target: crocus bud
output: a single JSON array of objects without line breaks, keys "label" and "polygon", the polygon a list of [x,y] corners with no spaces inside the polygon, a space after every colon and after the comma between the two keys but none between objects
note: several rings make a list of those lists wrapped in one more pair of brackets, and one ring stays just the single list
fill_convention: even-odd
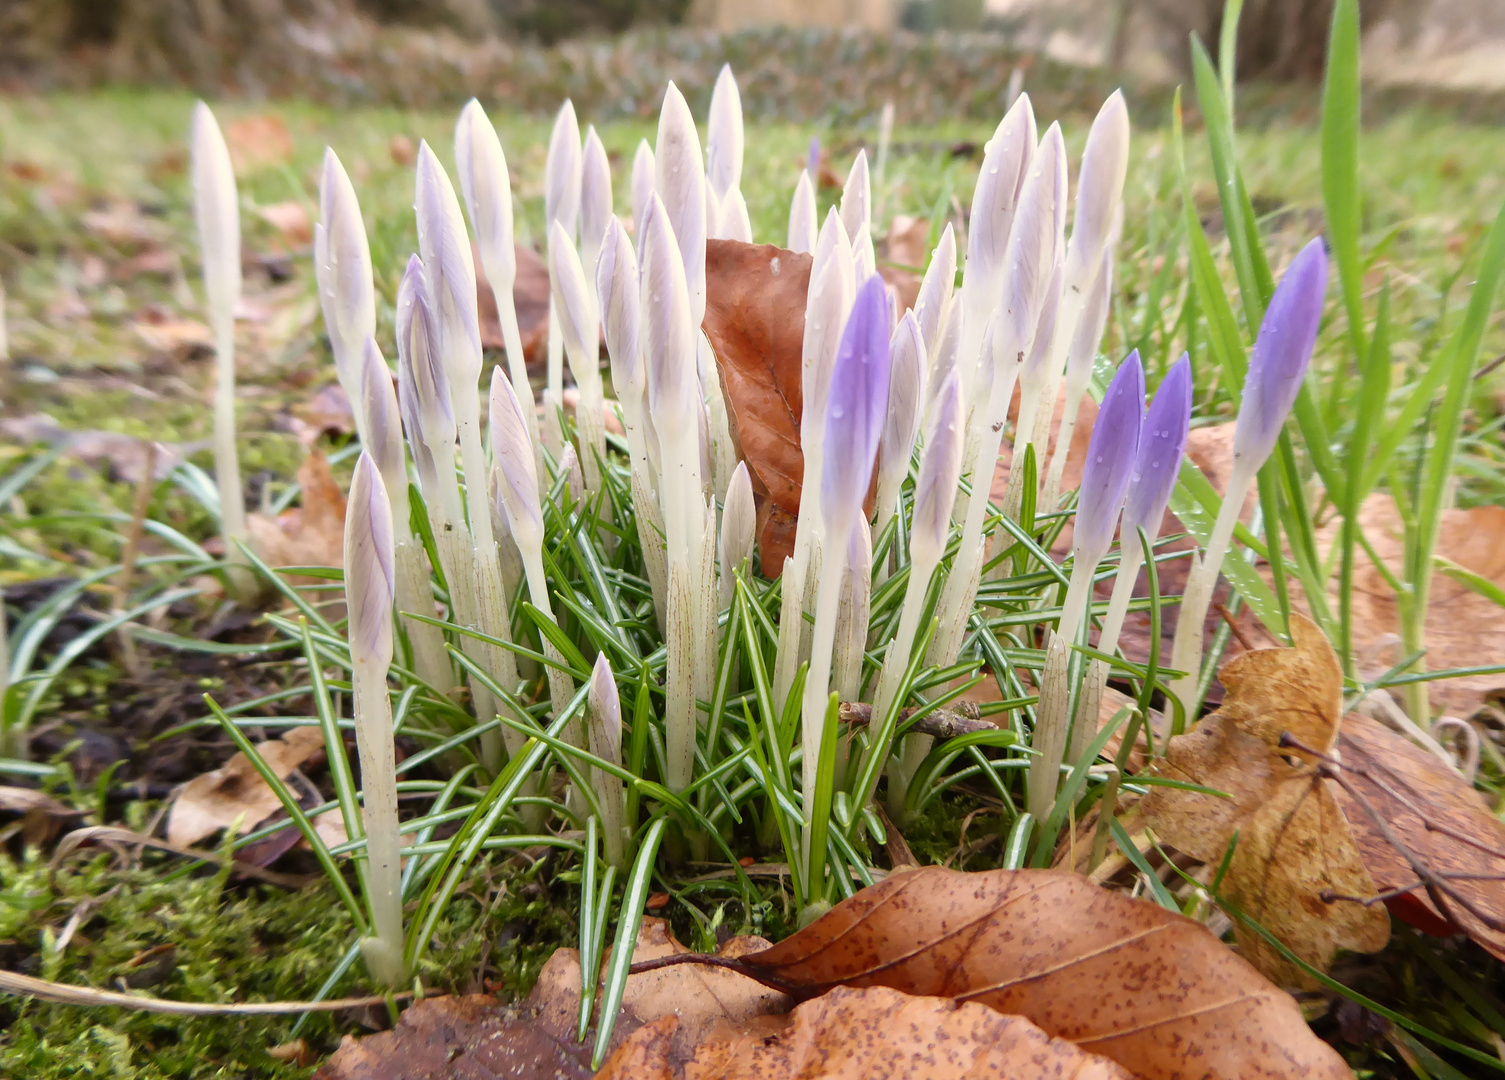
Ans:
[{"label": "crocus bud", "polygon": [[571,238],[575,235],[579,216],[583,168],[580,131],[572,102],[567,98],[556,115],[547,152],[545,171],[545,223],[547,227],[558,221]]},{"label": "crocus bud", "polygon": [[551,227],[548,255],[555,312],[559,315],[567,354],[576,383],[582,387],[600,381],[596,347],[599,339],[599,319],[592,290],[589,286],[574,246],[557,220]]},{"label": "crocus bud", "polygon": [[558,461],[558,471],[566,477],[567,487],[573,502],[580,505],[585,499],[585,480],[579,457],[572,443],[566,443]]},{"label": "crocus bud", "polygon": [[1276,288],[1264,317],[1250,358],[1233,443],[1235,460],[1242,469],[1257,470],[1269,456],[1298,394],[1313,351],[1323,309],[1327,272],[1327,261],[1321,237],[1310,241],[1294,259]]},{"label": "crocus bud", "polygon": [[714,87],[709,108],[707,150],[707,181],[717,197],[724,202],[729,192],[739,187],[743,164],[744,146],[744,130],[742,109],[738,87],[729,64],[723,64]]},{"label": "crocus bud", "polygon": [[612,185],[610,164],[604,147],[594,127],[590,126],[587,131],[582,158],[582,181],[580,215],[580,254],[588,281],[592,280],[605,231],[613,211]]},{"label": "crocus bud", "polygon": [[730,605],[734,589],[735,571],[752,558],[756,524],[756,511],[749,471],[745,461],[739,463],[730,480],[723,508],[719,548],[720,578],[720,607],[725,610]]},{"label": "crocus bud", "polygon": [[[407,486],[405,457],[402,446],[402,426],[391,373],[374,338],[368,337],[362,353],[363,359],[359,380],[362,388],[362,400],[359,413],[362,419],[363,445],[374,461],[389,491],[394,498],[405,498]],[[405,523],[408,515],[401,511],[394,516]]]},{"label": "crocus bud", "polygon": [[840,211],[843,225],[849,235],[855,239],[863,225],[871,226],[871,180],[865,149],[860,149],[849,172],[840,201]]},{"label": "crocus bud", "polygon": [[832,371],[855,288],[851,249],[838,212],[833,206],[828,214],[815,250],[807,294],[802,352],[802,378],[803,408],[800,437],[807,446],[812,438],[818,443]]},{"label": "crocus bud", "polygon": [[191,135],[191,171],[196,219],[200,238],[206,295],[216,332],[222,332],[232,324],[234,308],[241,291],[240,233],[236,184],[229,153],[218,125],[209,107],[201,101],[194,108]]},{"label": "crocus bud", "polygon": [[613,386],[620,400],[631,403],[630,408],[639,409],[646,386],[639,348],[640,301],[638,265],[633,247],[620,220],[613,216],[607,226],[596,268],[596,284],[603,326],[611,367]]},{"label": "crocus bud", "polygon": [[820,167],[824,156],[822,146],[818,136],[812,136],[807,147],[806,171],[813,177],[818,177],[820,173]]},{"label": "crocus bud", "polygon": [[510,291],[516,276],[513,210],[509,171],[503,150],[494,128],[479,102],[473,99],[462,110],[455,132],[455,153],[461,189],[475,234],[484,272],[493,288],[505,294]]},{"label": "crocus bud", "polygon": [[1096,271],[1096,262],[1110,242],[1125,180],[1130,140],[1130,126],[1127,108],[1121,91],[1115,91],[1103,104],[1089,132],[1080,167],[1075,214],[1065,279],[1075,287]]},{"label": "crocus bud", "polygon": [[1101,560],[1110,545],[1137,458],[1144,410],[1144,377],[1138,350],[1134,350],[1120,366],[1104,396],[1090,439],[1079,496],[1072,548],[1077,558],[1094,565]]},{"label": "crocus bud", "polygon": [[968,321],[979,341],[998,296],[998,284],[1020,194],[1036,149],[1036,126],[1029,95],[1021,93],[987,143],[972,200],[962,300],[967,309]]},{"label": "crocus bud", "polygon": [[916,561],[933,562],[941,557],[950,528],[953,508],[960,479],[965,437],[965,419],[958,373],[953,369],[940,381],[929,416],[915,489],[910,538],[911,551]]},{"label": "crocus bud", "polygon": [[440,356],[453,383],[473,385],[480,377],[481,361],[476,280],[468,234],[453,186],[434,152],[425,141],[419,147],[415,204],[419,249],[428,285]]},{"label": "crocus bud", "polygon": [[888,403],[891,360],[889,344],[890,320],[888,295],[881,276],[874,274],[860,286],[844,329],[830,381],[824,428],[825,445],[838,451],[825,454],[820,493],[820,505],[828,537],[838,545],[848,539],[870,485]]},{"label": "crocus bud", "polygon": [[1169,500],[1177,481],[1188,432],[1192,401],[1192,375],[1189,355],[1184,353],[1164,378],[1151,403],[1141,428],[1138,454],[1129,487],[1122,518],[1121,543],[1133,543],[1136,531],[1142,527],[1152,539],[1157,535]]},{"label": "crocus bud", "polygon": [[720,238],[739,241],[745,243],[751,243],[753,238],[751,220],[745,199],[739,188],[733,188],[721,203],[718,234]]},{"label": "crocus bud", "polygon": [[705,179],[698,132],[688,105],[678,87],[671,81],[668,85],[661,111],[655,155],[656,171],[655,186],[682,258],[692,326],[698,328],[703,321],[706,301],[705,254],[707,233]]},{"label": "crocus bud", "polygon": [[808,170],[802,170],[796,185],[790,207],[787,248],[796,253],[814,252],[817,241],[817,208],[814,190]]},{"label": "crocus bud", "polygon": [[684,270],[673,230],[656,191],[649,202],[641,249],[642,349],[648,373],[649,407],[656,428],[663,432],[687,431],[695,422],[698,388],[695,354],[695,324],[692,320]]},{"label": "crocus bud", "polygon": [[924,342],[915,315],[912,311],[905,314],[892,334],[890,342],[891,364],[888,406],[880,444],[878,496],[875,523],[880,524],[893,514],[901,484],[908,470],[919,422],[919,413],[923,390],[923,373],[926,366]]},{"label": "crocus bud", "polygon": [[543,537],[543,527],[534,449],[530,441],[526,420],[509,379],[504,376],[501,367],[493,368],[489,400],[490,434],[494,461],[503,481],[498,488],[509,530],[518,540],[519,546],[537,544]]},{"label": "crocus bud", "polygon": [[634,227],[641,233],[648,200],[654,189],[656,172],[653,150],[645,138],[639,141],[634,158],[631,177],[631,196]]},{"label": "crocus bud", "polygon": [[384,671],[391,661],[393,648],[392,614],[395,585],[394,533],[389,499],[376,464],[365,451],[357,461],[347,503],[344,540],[345,589],[349,614],[348,632],[353,660],[358,664],[370,664]]},{"label": "crocus bud", "polygon": [[1024,305],[1020,316],[1028,329],[1028,337],[1021,345],[1031,340],[1044,307],[1049,284],[1057,268],[1057,246],[1064,207],[1067,163],[1063,138],[1058,124],[1052,124],[1042,138],[1020,196],[1015,220],[1004,260],[1008,280],[1005,289],[1005,303]]},{"label": "crocus bud", "polygon": [[621,759],[621,717],[619,697],[609,662],[604,653],[600,653],[593,668],[588,693],[588,705],[591,718],[590,749],[592,755],[618,765]]},{"label": "crocus bud", "polygon": [[360,400],[361,390],[358,378],[366,343],[375,333],[375,302],[369,246],[356,194],[345,170],[333,150],[326,147],[320,181],[320,221],[314,232],[314,268],[322,310],[340,380],[353,407]]},{"label": "crocus bud", "polygon": [[456,435],[456,426],[448,376],[437,354],[435,329],[424,265],[416,255],[411,257],[399,286],[396,308],[396,331],[403,412],[414,457],[427,491],[435,467],[452,459]]},{"label": "crocus bud", "polygon": [[938,344],[946,313],[951,303],[957,266],[957,253],[953,225],[948,222],[932,255],[919,289],[914,309],[928,357],[933,357]]}]

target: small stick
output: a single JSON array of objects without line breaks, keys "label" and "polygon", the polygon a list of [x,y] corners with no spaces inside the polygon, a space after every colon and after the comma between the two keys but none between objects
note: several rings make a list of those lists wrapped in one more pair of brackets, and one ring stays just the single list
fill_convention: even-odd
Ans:
[{"label": "small stick", "polygon": [[8,971],[0,971],[0,991],[55,1003],[90,1007],[113,1006],[144,1012],[189,1016],[242,1015],[286,1015],[307,1012],[330,1012],[385,1004],[392,1000],[404,1000],[415,996],[411,991],[369,997],[336,999],[314,1002],[219,1003],[181,1002],[53,982]]},{"label": "small stick", "polygon": [[1212,606],[1229,628],[1230,631],[1245,651],[1255,651],[1257,647],[1249,639],[1238,625],[1234,616],[1224,604],[1215,602]]}]

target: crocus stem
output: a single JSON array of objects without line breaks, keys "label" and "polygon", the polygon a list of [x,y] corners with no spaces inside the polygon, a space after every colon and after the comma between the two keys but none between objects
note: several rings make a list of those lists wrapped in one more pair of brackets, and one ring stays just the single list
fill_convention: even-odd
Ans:
[{"label": "crocus stem", "polygon": [[1083,559],[1074,563],[1058,627],[1047,648],[1045,663],[1039,686],[1040,694],[1031,746],[1038,753],[1031,761],[1028,776],[1028,809],[1039,820],[1045,820],[1054,805],[1061,763],[1065,755],[1070,717],[1070,689],[1068,672],[1073,645],[1090,597],[1096,561]]},{"label": "crocus stem", "polygon": [[546,475],[542,457],[542,449],[532,388],[529,379],[514,299],[508,290],[493,290],[497,306],[512,388],[522,406],[522,410],[530,441],[535,450],[538,475]]},{"label": "crocus stem", "polygon": [[1236,463],[1210,537],[1202,555],[1190,570],[1180,608],[1170,664],[1172,668],[1188,673],[1171,683],[1170,693],[1182,703],[1188,721],[1195,721],[1200,703],[1194,700],[1203,656],[1203,627],[1224,559],[1232,539],[1244,501],[1255,480],[1254,472]]},{"label": "crocus stem", "polygon": [[226,542],[226,557],[233,566],[230,576],[231,588],[241,597],[248,595],[252,587],[252,579],[246,567],[247,557],[240,545],[248,541],[246,517],[236,441],[234,340],[233,319],[217,319],[218,324],[215,328],[217,377],[214,402],[215,470],[220,499],[222,529]]},{"label": "crocus stem", "polygon": [[1089,364],[1084,372],[1068,371],[1063,391],[1065,396],[1061,425],[1056,440],[1039,505],[1044,512],[1055,511],[1064,475],[1064,471],[1081,402],[1091,370]]},{"label": "crocus stem", "polygon": [[813,842],[813,810],[821,769],[829,764],[819,760],[829,692],[830,677],[842,574],[841,567],[828,565],[818,583],[811,656],[802,701],[802,809],[806,820],[803,835],[807,871],[806,878],[808,899],[815,900],[821,896],[825,856],[824,849],[817,851]]},{"label": "crocus stem", "polygon": [[[432,617],[434,612],[433,595],[430,584],[430,571],[423,547],[410,536],[403,537],[400,530],[395,544],[396,598],[399,610]],[[448,692],[453,682],[452,664],[444,647],[442,632],[435,625],[405,618],[403,624],[411,647],[414,669],[419,678],[441,693]]]},{"label": "crocus stem", "polygon": [[366,836],[368,903],[374,934],[362,942],[362,952],[373,977],[388,987],[398,987],[407,979],[403,953],[400,844],[392,716],[384,669],[367,659],[353,655],[352,687],[354,712],[361,737],[357,739],[362,778],[363,825]]},{"label": "crocus stem", "polygon": [[[555,621],[549,596],[541,545],[519,546],[532,603],[551,622]],[[553,714],[557,716],[563,712],[574,694],[574,686],[570,675],[560,666],[563,662],[556,649],[546,636],[540,635],[542,639],[542,651],[550,662],[546,667]],[[572,722],[562,737],[573,745],[585,746],[580,721]]]},{"label": "crocus stem", "polygon": [[[902,605],[898,629],[885,654],[873,711],[875,722],[882,723],[893,706],[902,678],[910,663],[914,644],[935,564],[912,562]],[[890,777],[888,804],[890,817],[898,824],[907,816],[904,801],[904,794],[909,778],[900,766]],[[854,792],[854,806],[863,806],[871,796],[871,791]],[[887,756],[890,746],[879,745],[876,740],[867,752]],[[906,752],[911,741],[921,739],[925,736],[911,734],[904,739]]]},{"label": "crocus stem", "polygon": [[673,560],[668,567],[667,612],[668,624],[665,630],[667,652],[665,725],[666,781],[671,790],[680,791],[689,785],[693,772],[696,723],[695,678],[696,656],[693,603],[696,584],[688,560]]},{"label": "crocus stem", "polygon": [[[1143,550],[1132,538],[1123,548],[1112,594],[1103,621],[1097,649],[1106,656],[1115,652],[1143,558]],[[1109,666],[1104,660],[1092,660],[1088,669],[1088,675],[1078,695],[1079,701],[1067,760],[1074,760],[1086,746],[1097,729],[1096,721]]]}]

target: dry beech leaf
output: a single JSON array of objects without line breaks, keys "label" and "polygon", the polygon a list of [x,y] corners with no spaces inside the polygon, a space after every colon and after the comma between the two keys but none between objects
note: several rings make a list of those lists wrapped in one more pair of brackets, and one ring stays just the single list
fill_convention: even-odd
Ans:
[{"label": "dry beech leaf", "polygon": [[[1381,892],[1390,892],[1418,881],[1417,871],[1386,834],[1398,841],[1431,873],[1451,875],[1434,898],[1420,886],[1387,902],[1393,913],[1429,932],[1463,932],[1495,956],[1505,960],[1505,825],[1491,813],[1482,796],[1436,757],[1369,718],[1353,713],[1345,718],[1339,744],[1343,777],[1362,797],[1362,801],[1340,786],[1335,791],[1365,862]],[[1383,830],[1374,815],[1386,824]]]},{"label": "dry beech leaf", "polygon": [[793,1080],[797,1078],[850,1078],[854,1080],[967,1080],[981,1076],[1007,1077],[1011,1080],[1130,1080],[1130,1074],[1116,1063],[1049,1036],[1023,1017],[1003,1015],[980,1004],[956,1002],[946,998],[910,996],[881,986],[864,989],[837,988],[819,998],[803,1003],[777,1025],[759,1025],[704,1042],[683,1071],[687,1080]]},{"label": "dry beech leaf", "polygon": [[333,478],[327,459],[319,450],[312,450],[298,470],[298,479],[303,492],[301,506],[274,518],[258,513],[248,515],[247,524],[252,548],[270,567],[301,566],[340,567],[343,563],[343,536],[346,499]]},{"label": "dry beech leaf", "polygon": [[834,987],[886,986],[910,994],[984,1004],[1001,1013],[1022,1016],[1046,1033],[1113,1060],[1144,1080],[1171,1080],[1190,1076],[1273,1080],[1352,1077],[1339,1055],[1310,1032],[1294,1000],[1217,940],[1203,925],[1143,901],[1101,889],[1074,873],[1044,870],[967,873],[932,867],[894,875],[859,893],[786,941],[745,958],[746,966],[816,994]]},{"label": "dry beech leaf", "polygon": [[236,176],[242,176],[266,167],[284,164],[291,160],[294,150],[293,138],[284,121],[275,115],[258,114],[242,118],[229,124],[223,131]]},{"label": "dry beech leaf", "polygon": [[24,814],[35,812],[54,817],[70,817],[81,813],[37,790],[10,786],[0,786],[0,812]]},{"label": "dry beech leaf", "polygon": [[883,259],[913,271],[923,271],[928,261],[929,252],[927,246],[930,230],[930,219],[901,214],[892,216],[883,247]]},{"label": "dry beech leaf", "polygon": [[[1298,752],[1279,748],[1282,731],[1291,733],[1312,749],[1325,753],[1335,742],[1341,707],[1341,674],[1335,654],[1319,630],[1302,615],[1290,617],[1295,647],[1248,652],[1225,664],[1219,675],[1228,690],[1222,706],[1187,734],[1170,739],[1159,774],[1225,792],[1229,799],[1183,789],[1154,786],[1139,805],[1146,821],[1163,840],[1204,863],[1219,864],[1235,831],[1240,839],[1220,891],[1309,965],[1326,972],[1339,948],[1371,953],[1385,947],[1390,923],[1383,909],[1332,897],[1372,898],[1377,890],[1327,781],[1313,764],[1287,760]],[[1309,985],[1308,977],[1240,923],[1235,929],[1241,949],[1261,971],[1285,985]]]},{"label": "dry beech leaf", "polygon": [[[546,263],[530,248],[517,243],[514,248],[517,266],[513,290],[513,295],[525,360],[529,368],[541,371],[546,360],[550,283]],[[482,344],[487,349],[501,349],[505,346],[495,299],[489,281],[485,276],[478,248],[473,245],[473,258],[477,280],[478,306]]]},{"label": "dry beech leaf", "polygon": [[295,201],[285,201],[262,207],[257,211],[258,215],[274,229],[285,243],[297,247],[302,247],[312,243],[312,224],[307,210],[302,203]]},{"label": "dry beech leaf", "polygon": [[[240,821],[240,832],[244,834],[281,807],[280,801],[244,754],[238,752],[219,768],[196,778],[186,784],[172,806],[167,823],[167,840],[184,848]],[[324,751],[323,734],[318,727],[304,726],[291,729],[284,738],[265,741],[256,747],[274,775],[282,779]]]},{"label": "dry beech leaf", "polygon": [[813,257],[769,245],[754,245],[728,240],[710,240],[706,256],[707,302],[703,328],[716,358],[730,422],[739,457],[748,464],[757,505],[762,572],[770,578],[781,575],[784,559],[793,552],[794,523],[798,514],[803,475],[800,422],[803,405],[801,367],[805,306]]}]

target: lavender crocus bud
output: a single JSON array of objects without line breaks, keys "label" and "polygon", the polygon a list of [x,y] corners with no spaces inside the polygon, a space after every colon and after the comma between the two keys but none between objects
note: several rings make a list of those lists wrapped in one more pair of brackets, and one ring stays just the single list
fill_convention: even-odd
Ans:
[{"label": "lavender crocus bud", "polygon": [[1242,469],[1257,470],[1271,454],[1286,419],[1297,397],[1314,347],[1322,315],[1327,275],[1327,260],[1321,237],[1310,241],[1292,262],[1274,292],[1251,353],[1233,443],[1235,462]]},{"label": "lavender crocus bud", "polygon": [[813,177],[818,177],[820,173],[820,167],[824,156],[822,146],[818,136],[812,136],[807,147],[806,171]]},{"label": "lavender crocus bud", "polygon": [[599,653],[593,668],[588,693],[588,705],[591,718],[590,749],[592,755],[618,765],[621,759],[621,716],[619,696],[609,662],[604,653]]},{"label": "lavender crocus bud", "polygon": [[924,372],[926,367],[925,344],[913,311],[905,313],[892,335],[890,343],[891,363],[888,408],[880,443],[878,497],[875,507],[875,524],[880,524],[894,513],[901,484],[908,471],[920,417]]},{"label": "lavender crocus bud", "polygon": [[1138,453],[1122,516],[1121,543],[1132,542],[1138,529],[1142,527],[1152,539],[1157,535],[1168,503],[1178,478],[1180,465],[1187,439],[1192,402],[1192,375],[1189,354],[1183,353],[1164,378],[1151,403],[1142,425]]},{"label": "lavender crocus bud", "polygon": [[498,367],[493,369],[489,400],[490,434],[494,462],[502,480],[498,490],[509,529],[520,545],[535,546],[543,537],[543,527],[534,449],[530,440],[525,416],[510,382]]},{"label": "lavender crocus bud", "polygon": [[654,189],[656,170],[653,150],[646,139],[641,139],[634,156],[631,178],[631,196],[634,227],[640,235],[649,198]]},{"label": "lavender crocus bud", "polygon": [[718,75],[711,98],[708,121],[707,156],[707,180],[712,191],[724,203],[729,192],[739,187],[743,164],[744,148],[744,129],[742,108],[738,86],[729,64],[724,64]]},{"label": "lavender crocus bud", "polygon": [[613,385],[619,399],[639,410],[646,384],[639,348],[640,295],[638,265],[633,247],[620,220],[613,216],[607,226],[596,268],[596,283],[605,338],[610,360]]},{"label": "lavender crocus bud", "polygon": [[840,204],[840,211],[843,225],[856,246],[856,239],[863,226],[871,227],[871,178],[865,149],[860,149],[855,159],[844,186]]},{"label": "lavender crocus bud", "polygon": [[[389,491],[395,495],[405,494],[407,486],[405,457],[402,446],[402,426],[391,373],[374,338],[367,337],[359,379],[362,389],[362,400],[359,412],[364,433],[363,445],[374,461]],[[396,518],[406,523],[407,513],[396,513]]]},{"label": "lavender crocus bud", "polygon": [[439,463],[450,461],[454,452],[456,425],[447,373],[438,355],[436,342],[437,334],[429,301],[429,289],[423,262],[416,255],[411,257],[399,286],[396,308],[396,334],[399,362],[400,399],[411,448],[426,491],[432,491],[433,471]]},{"label": "lavender crocus bud", "polygon": [[468,235],[456,194],[439,160],[425,140],[419,147],[415,204],[419,250],[427,280],[440,356],[454,383],[472,385],[480,378],[481,362],[476,279]]},{"label": "lavender crocus bud", "polygon": [[947,311],[951,304],[957,266],[957,251],[953,226],[948,222],[932,255],[919,289],[914,309],[928,357],[934,357]]},{"label": "lavender crocus bud", "polygon": [[573,237],[576,233],[580,207],[583,168],[580,131],[572,102],[567,98],[556,115],[547,152],[545,171],[545,223],[547,228],[557,221],[562,225],[567,235]]},{"label": "lavender crocus bud", "polygon": [[705,177],[698,131],[686,100],[672,80],[668,85],[661,110],[655,155],[656,171],[655,187],[682,258],[692,326],[697,328],[703,323],[706,302],[705,255],[707,232]]},{"label": "lavender crocus bud", "polygon": [[1091,434],[1079,496],[1073,543],[1075,557],[1093,565],[1100,561],[1111,543],[1138,455],[1141,427],[1144,414],[1144,376],[1138,351],[1134,350],[1120,366],[1106,392]]},{"label": "lavender crocus bud", "polygon": [[582,162],[582,182],[580,212],[580,248],[581,260],[589,281],[593,274],[601,248],[602,240],[613,211],[611,170],[606,151],[594,127],[590,125],[586,134]]},{"label": "lavender crocus bud", "polygon": [[802,343],[802,373],[803,411],[801,421],[801,438],[808,455],[813,444],[820,445],[820,434],[831,373],[855,290],[852,251],[838,212],[833,207],[828,214],[815,249],[806,301],[804,333]]},{"label": "lavender crocus bud", "polygon": [[353,185],[333,149],[326,148],[320,179],[320,220],[314,231],[314,268],[322,309],[340,381],[353,407],[362,398],[359,377],[366,343],[375,333],[375,299],[368,241]]},{"label": "lavender crocus bud", "polygon": [[507,162],[495,129],[478,101],[472,99],[462,110],[455,132],[456,160],[461,189],[475,234],[483,268],[491,286],[504,294],[510,291],[516,276],[513,206]]},{"label": "lavender crocus bud", "polygon": [[697,383],[694,330],[684,272],[675,237],[657,192],[649,201],[641,252],[641,277],[642,319],[640,326],[643,355],[648,373],[649,407],[657,430],[670,432],[688,430],[695,422]]},{"label": "lavender crocus bud", "polygon": [[589,286],[574,246],[558,221],[551,226],[548,250],[550,276],[553,289],[554,310],[560,318],[566,353],[569,358],[576,383],[583,387],[599,380],[596,349],[600,324],[592,290]]},{"label": "lavender crocus bud", "polygon": [[240,231],[236,184],[229,153],[219,127],[209,107],[202,100],[194,108],[191,132],[191,168],[195,213],[200,239],[206,296],[217,334],[230,325],[241,288]]},{"label": "lavender crocus bud", "polygon": [[972,199],[962,300],[967,312],[967,321],[979,342],[998,297],[1000,280],[1018,201],[1035,152],[1037,128],[1028,94],[1020,94],[987,144]]},{"label": "lavender crocus bud", "polygon": [[727,609],[733,597],[736,570],[752,558],[756,524],[756,511],[749,471],[745,461],[739,463],[730,480],[723,508],[719,548],[720,578],[720,608]]},{"label": "lavender crocus bud", "polygon": [[825,454],[819,499],[827,535],[836,544],[849,537],[870,485],[888,403],[891,361],[889,343],[890,317],[888,296],[881,276],[873,274],[859,288],[843,332],[828,390],[824,429],[825,445],[840,451]]},{"label": "lavender crocus bud", "polygon": [[797,253],[813,252],[817,242],[818,229],[817,222],[817,207],[814,189],[808,170],[802,170],[794,191],[790,209],[787,244],[788,249]]},{"label": "lavender crocus bud", "polygon": [[353,661],[360,665],[369,664],[384,672],[391,662],[393,647],[392,615],[395,586],[394,533],[389,499],[380,474],[369,453],[362,452],[355,469],[347,504],[344,540],[345,587],[349,617],[348,631]]},{"label": "lavender crocus bud", "polygon": [[925,434],[925,443],[917,476],[910,539],[911,550],[915,560],[932,564],[941,557],[950,530],[952,513],[961,473],[965,436],[965,419],[958,373],[953,369],[945,375],[936,391]]},{"label": "lavender crocus bud", "polygon": [[1129,116],[1122,92],[1116,90],[1103,104],[1089,132],[1080,167],[1076,208],[1066,269],[1066,281],[1075,288],[1097,271],[1095,264],[1112,238],[1125,180],[1130,140]]}]

